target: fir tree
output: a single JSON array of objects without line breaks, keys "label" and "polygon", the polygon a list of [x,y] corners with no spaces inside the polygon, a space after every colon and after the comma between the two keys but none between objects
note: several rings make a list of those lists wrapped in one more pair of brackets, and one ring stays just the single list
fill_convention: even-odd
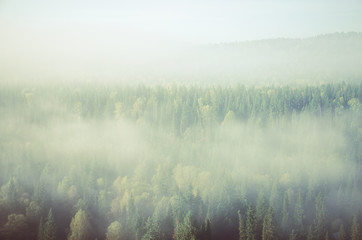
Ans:
[{"label": "fir tree", "polygon": [[70,240],[86,240],[90,238],[91,234],[90,235],[91,227],[91,226],[87,215],[84,210],[81,209],[77,211],[77,212],[72,220],[70,224],[70,234],[68,238]]},{"label": "fir tree", "polygon": [[115,221],[111,223],[107,229],[106,238],[106,240],[121,240],[122,238],[122,229],[121,225],[119,221]]},{"label": "fir tree", "polygon": [[191,218],[191,212],[189,211],[185,217],[183,223],[180,224],[176,223],[175,231],[174,234],[173,238],[176,240],[195,240],[196,238],[196,228],[193,226]]},{"label": "fir tree", "polygon": [[303,203],[303,199],[301,193],[302,192],[299,192],[297,201],[295,205],[294,214],[294,219],[296,224],[297,230],[302,231],[304,230],[304,226],[303,222],[305,217],[304,212]]},{"label": "fir tree", "polygon": [[276,239],[275,223],[274,222],[273,211],[271,207],[270,207],[267,212],[267,213],[264,218],[262,232],[262,239],[265,240],[272,240]]},{"label": "fir tree", "polygon": [[316,203],[315,208],[316,212],[314,221],[313,225],[313,234],[316,239],[322,239],[324,236],[326,232],[326,210],[324,202],[323,194],[320,192],[317,197],[316,199]]},{"label": "fir tree", "polygon": [[154,218],[149,217],[146,222],[146,233],[142,238],[142,240],[153,240],[160,239],[161,234],[160,231],[160,227],[158,221]]},{"label": "fir tree", "polygon": [[352,222],[351,231],[351,240],[361,240],[360,226],[359,225],[356,214],[354,214]]},{"label": "fir tree", "polygon": [[56,238],[56,225],[54,217],[52,211],[52,209],[50,209],[45,223],[44,226],[44,230],[43,237],[44,235],[44,240],[55,240]]},{"label": "fir tree", "polygon": [[285,191],[283,201],[282,216],[281,227],[284,233],[286,233],[289,227],[290,222],[289,213],[289,206],[288,193],[286,192]]},{"label": "fir tree", "polygon": [[255,212],[252,206],[249,206],[247,211],[246,220],[246,239],[249,240],[255,240],[256,238],[256,225]]},{"label": "fir tree", "polygon": [[245,240],[247,239],[246,234],[245,223],[243,217],[240,212],[240,210],[238,210],[239,228],[238,226],[239,234],[239,240]]}]

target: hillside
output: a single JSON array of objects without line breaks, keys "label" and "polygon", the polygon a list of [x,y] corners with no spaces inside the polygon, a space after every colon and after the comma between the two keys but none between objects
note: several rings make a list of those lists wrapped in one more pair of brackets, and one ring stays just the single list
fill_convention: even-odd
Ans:
[{"label": "hillside", "polygon": [[198,46],[190,50],[186,51],[182,57],[174,59],[173,66],[176,73],[192,74],[195,78],[203,78],[207,82],[210,78],[215,80],[221,77],[232,82],[263,82],[274,83],[287,82],[291,83],[300,82],[326,82],[338,80],[342,78],[352,80],[361,79],[362,75],[362,68],[359,66],[362,61],[362,33],[334,33],[309,38],[299,39],[270,39],[254,41],[226,43],[212,44],[204,46]]}]

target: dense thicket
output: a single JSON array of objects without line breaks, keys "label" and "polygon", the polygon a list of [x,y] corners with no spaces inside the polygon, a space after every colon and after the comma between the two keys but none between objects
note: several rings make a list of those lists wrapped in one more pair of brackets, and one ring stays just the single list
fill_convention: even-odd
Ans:
[{"label": "dense thicket", "polygon": [[259,87],[254,86],[206,87],[176,85],[166,86],[108,86],[94,85],[22,87],[2,84],[0,93],[0,239],[7,239],[160,239],[361,239],[362,181],[362,85],[340,83],[314,86],[281,86]]}]

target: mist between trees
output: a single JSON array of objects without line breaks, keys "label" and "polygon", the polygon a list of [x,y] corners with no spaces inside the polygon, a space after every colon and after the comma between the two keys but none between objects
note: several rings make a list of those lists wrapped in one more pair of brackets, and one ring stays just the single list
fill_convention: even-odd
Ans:
[{"label": "mist between trees", "polygon": [[249,239],[361,239],[362,182],[362,84],[335,83],[324,85],[312,85],[258,87],[239,85],[233,87],[184,85],[126,86],[87,84],[49,86],[39,85],[35,88],[25,88],[19,85],[3,84],[0,88],[0,239]]}]

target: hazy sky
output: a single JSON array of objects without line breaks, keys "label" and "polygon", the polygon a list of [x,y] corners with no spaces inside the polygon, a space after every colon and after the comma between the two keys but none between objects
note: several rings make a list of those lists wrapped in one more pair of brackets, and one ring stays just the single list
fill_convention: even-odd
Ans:
[{"label": "hazy sky", "polygon": [[174,40],[188,43],[223,42],[281,37],[305,37],[334,32],[362,31],[362,0],[356,0],[256,0],[233,0],[155,1],[121,0],[117,1],[69,0],[58,1],[32,0],[0,0],[0,35],[9,35],[22,32],[23,36],[48,36],[44,31],[62,35],[71,34],[76,34],[80,37],[89,38],[106,35],[131,40],[140,38],[156,40]]},{"label": "hazy sky", "polygon": [[178,52],[185,52],[183,47],[192,44],[214,43],[284,37],[293,37],[302,38],[321,34],[339,32],[362,31],[362,0],[246,0],[242,1],[230,0],[187,0],[183,1],[109,0],[100,1],[90,0],[64,0],[60,1],[38,0],[0,0],[0,82],[4,79],[49,79],[53,77],[64,78],[87,79],[93,75],[101,79],[116,77],[128,71],[126,75],[155,68],[164,70],[171,57],[178,56]]}]

